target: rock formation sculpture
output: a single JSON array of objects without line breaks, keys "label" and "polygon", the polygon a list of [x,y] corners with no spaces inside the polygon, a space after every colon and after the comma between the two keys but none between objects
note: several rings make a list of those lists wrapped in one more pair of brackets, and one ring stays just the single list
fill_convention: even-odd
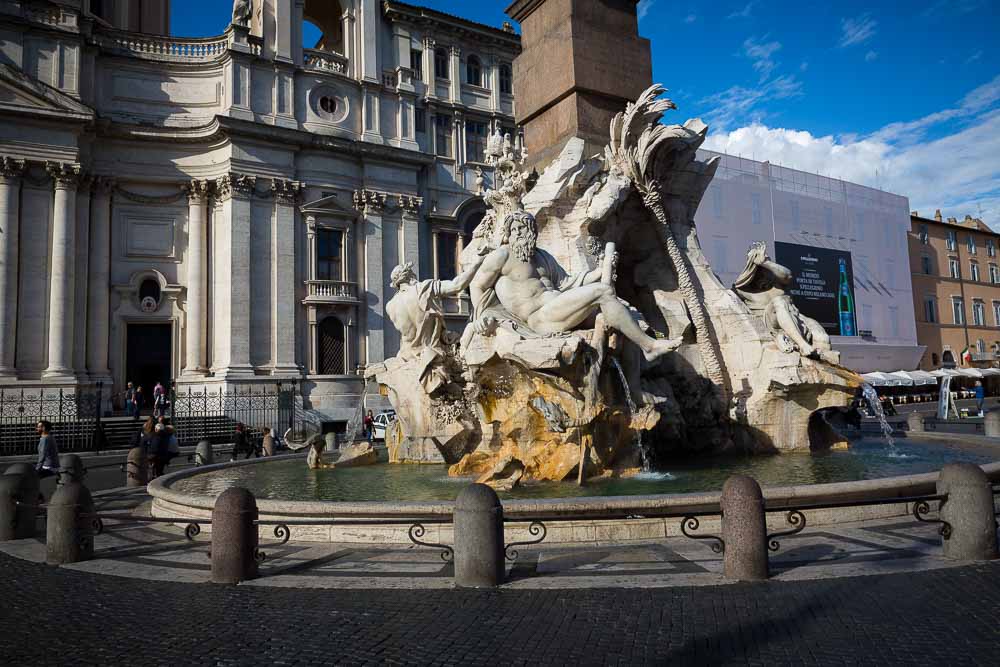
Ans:
[{"label": "rock formation sculpture", "polygon": [[[696,154],[709,129],[697,119],[681,125],[660,125],[662,114],[675,106],[654,85],[612,121],[610,141],[603,156],[585,157],[583,140],[572,140],[540,176],[519,171],[518,148],[494,135],[487,148],[494,168],[493,186],[482,196],[489,209],[461,255],[462,273],[448,289],[470,288],[474,312],[458,343],[445,334],[432,298],[442,287],[407,276],[388,309],[404,340],[400,355],[368,370],[388,392],[400,422],[389,443],[391,461],[447,461],[453,474],[473,474],[499,488],[535,479],[562,479],[632,471],[649,458],[680,451],[774,451],[830,445],[831,440],[816,412],[846,404],[860,380],[853,373],[836,365],[837,357],[818,324],[798,313],[785,291],[789,270],[769,260],[763,246],[752,247],[746,270],[732,290],[722,286],[701,251],[693,215],[716,170],[717,160],[699,161]],[[640,431],[652,431],[650,451],[636,445]]]}]

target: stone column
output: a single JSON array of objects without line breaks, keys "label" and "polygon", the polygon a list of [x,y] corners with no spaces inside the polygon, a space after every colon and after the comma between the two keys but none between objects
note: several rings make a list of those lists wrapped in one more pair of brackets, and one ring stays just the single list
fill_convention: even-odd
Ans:
[{"label": "stone column", "polygon": [[456,168],[456,176],[462,183],[461,172],[457,169],[458,165],[462,165],[467,162],[467,158],[465,150],[465,143],[464,139],[465,123],[464,115],[460,111],[455,111],[452,124],[453,144],[453,156],[455,160]]},{"label": "stone column", "polygon": [[461,103],[461,82],[462,78],[461,74],[461,51],[460,47],[454,45],[450,47],[450,98],[453,103]]},{"label": "stone column", "polygon": [[348,60],[348,66],[347,73],[350,78],[359,78],[359,74],[360,70],[358,66],[359,58],[358,50],[354,48],[355,43],[354,24],[354,15],[352,9],[348,8],[343,11],[342,16],[343,54]]},{"label": "stone column", "polygon": [[363,239],[365,275],[363,285],[365,292],[361,300],[364,306],[365,326],[367,337],[365,365],[384,361],[384,314],[385,302],[383,261],[382,216],[386,198],[384,194],[366,190],[361,190],[354,193],[354,205],[362,212],[363,222]]},{"label": "stone column", "polygon": [[402,236],[401,261],[411,263],[416,276],[421,277],[419,250],[419,211],[422,201],[420,197],[400,196],[399,203],[402,210],[401,216]]},{"label": "stone column", "polygon": [[271,334],[273,373],[283,375],[298,375],[300,371],[295,354],[295,336],[288,333],[296,330],[295,324],[297,311],[295,257],[295,206],[302,188],[301,183],[294,181],[273,180],[272,187],[276,203],[275,223],[272,240],[272,299]]},{"label": "stone column", "polygon": [[425,36],[422,41],[423,50],[422,53],[422,77],[426,87],[425,95],[429,98],[436,98],[436,88],[434,62],[434,52],[436,47],[436,43],[434,39]]},{"label": "stone column", "polygon": [[90,237],[90,257],[88,265],[87,360],[86,365],[91,378],[107,378],[111,374],[108,366],[109,350],[111,231],[111,198],[115,183],[113,179],[102,177],[95,181],[92,191],[92,207]]},{"label": "stone column", "polygon": [[92,177],[82,177],[77,191],[76,206],[76,229],[74,267],[76,279],[74,285],[74,302],[73,361],[74,372],[81,377],[86,377],[87,331],[86,326],[88,307],[88,285],[84,277],[89,274],[89,238],[91,207]]},{"label": "stone column", "polygon": [[59,380],[70,380],[74,378],[72,365],[73,359],[73,342],[74,288],[76,193],[80,175],[80,165],[60,163],[49,163],[47,167],[54,180],[55,195],[54,200],[49,300],[48,365],[42,377]]},{"label": "stone column", "polygon": [[206,252],[207,234],[207,212],[209,185],[207,181],[192,180],[186,188],[189,200],[188,229],[187,286],[185,336],[186,352],[184,368],[184,375],[207,375],[205,344],[207,330],[206,312],[207,304],[207,256]]},{"label": "stone column", "polygon": [[212,319],[214,329],[215,351],[212,370],[217,377],[251,376],[254,370],[250,362],[250,248],[251,202],[256,182],[256,177],[233,173],[222,176],[217,185],[218,197],[222,203],[220,228],[216,236],[218,243],[213,252],[214,263],[215,305]]},{"label": "stone column", "polygon": [[6,157],[0,157],[0,380],[7,378],[16,378],[15,361],[15,345],[17,320],[18,266],[19,250],[18,245],[20,213],[19,207],[21,178],[25,168],[25,161]]}]

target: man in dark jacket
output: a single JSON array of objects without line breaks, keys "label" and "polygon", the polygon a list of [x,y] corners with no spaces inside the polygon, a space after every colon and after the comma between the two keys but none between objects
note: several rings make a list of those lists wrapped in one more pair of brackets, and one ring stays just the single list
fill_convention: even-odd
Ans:
[{"label": "man in dark jacket", "polygon": [[58,449],[54,438],[51,433],[52,429],[52,425],[49,421],[41,420],[36,425],[36,432],[39,436],[38,450],[38,457],[35,468],[37,473],[40,478],[56,475],[59,470],[59,460]]},{"label": "man in dark jacket", "polygon": [[249,459],[257,453],[253,444],[250,440],[246,432],[244,423],[237,423],[235,427],[234,443],[234,447],[231,460],[236,461],[241,453],[245,454],[244,458]]}]

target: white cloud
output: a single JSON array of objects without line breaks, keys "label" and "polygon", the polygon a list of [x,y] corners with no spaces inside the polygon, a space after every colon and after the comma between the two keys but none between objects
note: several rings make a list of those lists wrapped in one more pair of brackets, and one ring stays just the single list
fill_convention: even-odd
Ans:
[{"label": "white cloud", "polygon": [[[981,205],[984,221],[1000,229],[1000,151],[1000,81],[999,77],[972,91],[955,107],[912,121],[891,124],[867,136],[815,136],[806,131],[769,127],[758,122],[727,132],[710,133],[704,148],[732,154],[753,155],[757,159],[884,189],[908,197],[911,209],[929,213],[940,207],[947,217],[978,216]],[[939,129],[937,139],[921,141],[932,126]]]},{"label": "white cloud", "polygon": [[745,122],[748,117],[759,121],[766,115],[757,108],[764,102],[792,98],[802,94],[802,84],[792,75],[783,75],[754,88],[735,86],[700,100],[700,104],[707,105],[712,109],[705,116],[707,123],[720,130],[731,127],[738,122]]},{"label": "white cloud", "polygon": [[778,63],[773,60],[771,56],[781,49],[781,43],[776,41],[767,42],[757,41],[757,37],[752,37],[745,40],[743,44],[743,54],[753,61],[753,68],[759,74],[761,84],[767,80]]},{"label": "white cloud", "polygon": [[690,24],[694,23],[697,19],[697,15],[693,13],[689,13],[684,19],[684,23],[689,24]]},{"label": "white cloud", "polygon": [[877,59],[879,55],[877,51],[870,50],[866,53],[864,58],[866,62],[871,62]]},{"label": "white cloud", "polygon": [[809,65],[808,61],[804,61],[800,63],[799,68],[800,71],[804,72],[808,70]]},{"label": "white cloud", "polygon": [[741,9],[733,12],[727,16],[727,19],[742,18],[746,18],[750,17],[753,7],[757,4],[758,0],[751,0]]},{"label": "white cloud", "polygon": [[976,61],[980,60],[983,54],[982,49],[969,56],[966,60],[964,64],[968,65]]},{"label": "white cloud", "polygon": [[870,14],[866,13],[857,17],[848,19],[846,18],[841,20],[842,35],[839,44],[840,48],[864,43],[876,34],[877,21],[871,18]]},{"label": "white cloud", "polygon": [[640,0],[637,6],[637,16],[638,20],[644,19],[652,7],[656,2],[656,0]]},{"label": "white cloud", "polygon": [[986,0],[937,0],[922,11],[921,15],[926,18],[931,18],[943,13],[956,14],[965,14],[976,10],[986,5]]}]

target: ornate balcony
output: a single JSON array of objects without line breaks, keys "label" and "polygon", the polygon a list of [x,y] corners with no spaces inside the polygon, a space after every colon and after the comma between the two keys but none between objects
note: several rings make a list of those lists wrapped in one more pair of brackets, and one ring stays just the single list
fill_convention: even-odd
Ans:
[{"label": "ornate balcony", "polygon": [[[234,34],[231,29],[221,36],[204,38],[179,38],[105,29],[94,33],[93,38],[96,43],[105,50],[143,59],[178,62],[206,62],[214,60],[227,52],[233,41]],[[259,52],[259,47],[255,49],[255,44],[250,44],[251,51]]]},{"label": "ornate balcony", "polygon": [[348,59],[344,56],[338,53],[313,49],[303,49],[303,64],[306,69],[339,74],[346,74],[348,67]]},{"label": "ornate balcony", "polygon": [[359,303],[357,284],[352,282],[327,280],[306,280],[307,296],[303,303],[337,303],[354,304]]}]

